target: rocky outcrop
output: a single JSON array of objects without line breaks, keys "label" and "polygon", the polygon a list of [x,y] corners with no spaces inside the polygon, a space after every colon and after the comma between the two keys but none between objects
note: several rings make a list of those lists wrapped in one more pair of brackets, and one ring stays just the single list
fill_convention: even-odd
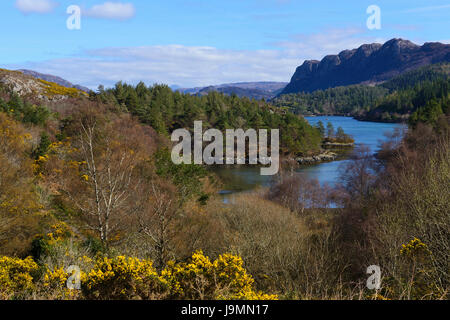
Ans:
[{"label": "rocky outcrop", "polygon": [[294,160],[300,164],[313,164],[321,162],[333,161],[336,160],[337,156],[339,156],[335,153],[331,152],[325,152],[323,153],[315,156],[309,157],[299,157]]},{"label": "rocky outcrop", "polygon": [[311,92],[315,90],[355,84],[367,84],[383,82],[407,71],[423,66],[444,61],[450,62],[450,45],[438,43],[426,43],[422,46],[417,45],[407,40],[399,39],[393,39],[382,45],[376,43],[363,45],[356,49],[343,51],[337,55],[329,55],[323,58],[322,61],[312,60],[305,61],[302,65],[298,67],[290,82],[282,92],[281,94],[304,92]]},{"label": "rocky outcrop", "polygon": [[19,96],[32,98],[49,101],[58,101],[67,99],[71,97],[76,97],[87,96],[86,92],[73,88],[67,88],[56,83],[50,82],[27,75],[19,71],[13,71],[4,69],[0,69],[0,87],[6,88],[7,92],[18,94]]},{"label": "rocky outcrop", "polygon": [[5,70],[0,70],[0,84],[7,88],[11,91],[21,96],[34,95],[40,96],[43,91],[43,87],[41,83],[40,83],[35,79],[31,77],[25,77],[20,74],[20,72]]},{"label": "rocky outcrop", "polygon": [[323,145],[323,147],[328,148],[334,148],[349,147],[353,147],[354,145],[354,143],[352,142],[345,143],[341,142],[325,142]]},{"label": "rocky outcrop", "polygon": [[84,92],[89,93],[91,90],[88,88],[83,86],[77,85],[75,85],[68,81],[60,77],[48,74],[45,74],[37,72],[32,70],[24,69],[22,69],[16,70],[26,75],[29,75],[37,79],[41,79],[50,82],[56,83],[64,87],[69,88],[75,88]]}]

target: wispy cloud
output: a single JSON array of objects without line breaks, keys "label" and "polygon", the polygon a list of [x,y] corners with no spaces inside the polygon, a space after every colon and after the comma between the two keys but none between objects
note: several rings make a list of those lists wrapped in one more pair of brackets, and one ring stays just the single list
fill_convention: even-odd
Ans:
[{"label": "wispy cloud", "polygon": [[385,41],[386,39],[370,36],[364,33],[366,31],[361,28],[353,28],[349,28],[329,29],[324,32],[312,34],[297,34],[293,35],[287,40],[274,43],[274,45],[283,48],[286,55],[292,56],[297,55],[305,57],[307,59],[313,59],[320,60],[325,55],[338,53],[342,50],[355,48],[365,43],[372,43],[376,42],[381,43]]},{"label": "wispy cloud", "polygon": [[404,11],[405,13],[424,12],[435,11],[445,9],[450,9],[450,4],[446,5],[434,6],[430,6],[415,8],[409,9]]},{"label": "wispy cloud", "polygon": [[131,47],[122,47],[104,48],[85,52],[84,56],[76,58],[58,59],[41,62],[28,63],[21,67],[68,78],[72,82],[88,86],[94,89],[100,84],[110,86],[121,80],[136,84],[139,80],[149,84],[157,83],[176,84],[186,87],[201,86],[244,81],[289,81],[296,68],[306,59],[319,59],[328,54],[336,54],[345,49],[351,49],[368,42],[375,42],[377,39],[361,35],[356,29],[333,29],[320,34],[292,36],[289,40],[275,44],[274,49],[266,50],[228,50],[211,47],[174,45]]},{"label": "wispy cloud", "polygon": [[52,12],[59,4],[58,3],[51,0],[16,0],[15,5],[16,8],[24,14],[35,13],[43,14]]},{"label": "wispy cloud", "polygon": [[83,11],[84,15],[95,18],[107,19],[124,20],[128,20],[134,17],[136,13],[136,9],[132,3],[110,2],[105,2],[105,3],[97,5]]}]

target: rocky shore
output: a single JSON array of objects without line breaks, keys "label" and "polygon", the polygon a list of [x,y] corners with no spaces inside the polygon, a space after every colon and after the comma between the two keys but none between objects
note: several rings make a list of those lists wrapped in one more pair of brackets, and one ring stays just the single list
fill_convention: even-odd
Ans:
[{"label": "rocky shore", "polygon": [[323,145],[323,147],[328,148],[332,148],[337,147],[335,148],[346,147],[353,147],[354,145],[354,143],[352,142],[347,143],[333,142],[325,142]]},{"label": "rocky shore", "polygon": [[331,152],[327,151],[318,155],[309,157],[299,157],[295,159],[299,164],[313,164],[322,162],[333,161],[338,157],[338,154]]}]

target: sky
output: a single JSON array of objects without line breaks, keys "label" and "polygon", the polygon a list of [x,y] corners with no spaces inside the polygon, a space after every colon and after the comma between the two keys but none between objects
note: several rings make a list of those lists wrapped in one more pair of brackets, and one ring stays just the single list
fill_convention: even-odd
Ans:
[{"label": "sky", "polygon": [[[326,54],[336,54],[343,50],[355,48],[365,43],[384,42],[392,38],[408,39],[418,44],[436,41],[450,43],[450,0],[344,0],[336,1],[314,0],[125,0],[121,1],[83,0],[0,0],[0,28],[1,32],[0,67],[10,69],[29,69],[62,77],[72,82],[94,89],[100,84],[110,87],[119,81],[135,84],[142,81],[149,85],[161,83],[183,87],[194,87],[246,81],[289,81],[295,70],[306,59],[321,60]],[[371,14],[366,11],[371,4],[380,7],[380,29],[368,29],[367,21]],[[80,10],[80,29],[68,29],[67,20],[72,16],[66,12],[69,6],[78,6]]]}]

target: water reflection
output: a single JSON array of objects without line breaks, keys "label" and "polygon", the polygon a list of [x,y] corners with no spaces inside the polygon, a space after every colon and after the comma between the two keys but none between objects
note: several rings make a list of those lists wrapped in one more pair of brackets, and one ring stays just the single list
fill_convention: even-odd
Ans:
[{"label": "water reflection", "polygon": [[[401,128],[402,124],[368,122],[358,121],[349,117],[334,117],[305,117],[313,125],[322,120],[326,128],[327,123],[331,122],[335,129],[342,127],[346,133],[352,136],[355,140],[356,144],[366,144],[371,150],[373,154],[379,149],[380,143],[386,139],[385,134],[392,134],[396,128]],[[274,178],[270,176],[262,176],[258,167],[254,166],[216,166],[211,169],[221,178],[224,183],[224,190],[220,191],[224,197],[225,201],[229,201],[230,194],[248,191],[260,186],[269,188]],[[332,187],[338,182],[339,174],[339,167],[346,164],[347,160],[343,159],[342,160],[299,167],[296,172],[304,176],[309,179],[316,179],[322,184],[327,183]]]}]

